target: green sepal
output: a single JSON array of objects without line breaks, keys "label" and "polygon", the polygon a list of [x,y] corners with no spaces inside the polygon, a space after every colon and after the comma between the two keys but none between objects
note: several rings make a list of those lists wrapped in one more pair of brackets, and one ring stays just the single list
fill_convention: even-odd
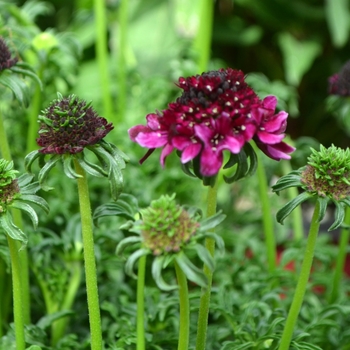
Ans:
[{"label": "green sepal", "polygon": [[201,179],[202,181],[203,177],[200,171],[200,155],[197,155],[192,161],[192,166],[193,172],[197,178]]},{"label": "green sepal", "polygon": [[198,268],[191,262],[183,251],[180,251],[177,255],[176,253],[175,259],[181,269],[189,280],[197,284],[202,287],[207,287],[208,283],[207,277],[206,276],[202,270]]},{"label": "green sepal", "polygon": [[344,204],[340,202],[336,201],[334,201],[335,205],[336,205],[335,216],[335,220],[333,224],[329,227],[328,231],[331,231],[337,228],[343,223],[345,215],[345,211]]},{"label": "green sepal", "polygon": [[301,169],[290,172],[289,174],[283,176],[277,181],[275,185],[272,186],[272,190],[278,194],[282,190],[292,187],[298,187],[302,186],[300,174],[300,170]]},{"label": "green sepal", "polygon": [[41,187],[44,191],[48,191],[53,189],[53,187],[50,187],[45,184],[45,183],[50,171],[56,164],[61,159],[61,155],[56,154],[49,159],[41,169],[38,176],[38,180]]},{"label": "green sepal", "polygon": [[130,220],[135,220],[135,216],[139,211],[137,199],[133,196],[128,194],[124,194],[122,193],[116,202],[108,203],[102,205],[96,208],[93,215],[93,220],[96,225],[98,219],[105,216],[120,216]]},{"label": "green sepal", "polygon": [[82,157],[77,156],[76,158],[79,163],[84,170],[91,175],[97,177],[107,177],[108,175],[101,167],[88,161],[84,156]]},{"label": "green sepal", "polygon": [[193,178],[194,178],[198,177],[191,171],[192,162],[189,161],[189,162],[182,164],[184,163],[181,163],[181,167],[184,173],[189,176]]},{"label": "green sepal", "polygon": [[197,253],[197,255],[204,264],[213,272],[215,268],[215,264],[214,259],[210,253],[207,248],[202,245],[197,243],[194,247]]},{"label": "green sepal", "polygon": [[202,181],[204,186],[209,186],[213,188],[214,187],[216,182],[217,174],[214,175],[209,177],[203,176]]},{"label": "green sepal", "polygon": [[13,223],[10,215],[7,211],[7,213],[0,215],[0,225],[4,230],[12,239],[21,241],[22,243],[26,245],[28,240],[26,234]]},{"label": "green sepal", "polygon": [[40,88],[41,91],[43,88],[43,86],[38,76],[32,71],[28,69],[29,67],[28,65],[24,65],[20,62],[18,62],[15,66],[11,67],[11,71],[18,74],[23,74],[21,75],[27,76],[33,79],[37,84]]},{"label": "green sepal", "polygon": [[36,230],[38,223],[38,217],[34,209],[28,204],[24,202],[19,200],[14,200],[10,207],[13,208],[15,208],[25,212],[30,218],[32,222],[34,229]]},{"label": "green sepal", "polygon": [[63,169],[65,174],[68,178],[73,179],[81,178],[83,176],[81,175],[76,173],[73,167],[72,160],[73,162],[73,157],[70,155],[64,155],[63,160]]},{"label": "green sepal", "polygon": [[220,252],[224,252],[225,244],[223,238],[217,234],[216,234],[212,232],[205,232],[203,237],[210,238],[214,239],[217,247]]},{"label": "green sepal", "polygon": [[297,197],[290,201],[286,204],[277,212],[276,217],[277,221],[281,224],[283,224],[284,219],[288,216],[289,216],[292,211],[300,204],[313,196],[307,192],[302,192],[302,193],[297,196]]},{"label": "green sepal", "polygon": [[329,198],[327,197],[318,197],[317,200],[319,204],[319,214],[317,220],[317,222],[321,222],[325,215],[327,207],[329,200]]},{"label": "green sepal", "polygon": [[130,276],[136,279],[137,279],[137,277],[134,272],[133,270],[135,262],[142,256],[149,254],[149,250],[145,249],[146,248],[141,248],[132,253],[127,260],[125,266],[125,272]]},{"label": "green sepal", "polygon": [[21,196],[15,201],[20,201],[29,202],[34,204],[38,206],[42,209],[47,213],[49,212],[49,207],[47,202],[42,197],[32,194],[22,194],[22,192],[21,191]]},{"label": "green sepal", "polygon": [[136,243],[140,243],[142,240],[142,238],[138,236],[131,236],[121,240],[118,244],[116,248],[116,253],[117,255],[121,255],[127,246]]},{"label": "green sepal", "polygon": [[44,158],[45,155],[41,153],[37,150],[34,150],[27,155],[24,160],[24,165],[27,172],[32,173],[31,168],[32,165],[34,161],[38,158]]},{"label": "green sepal", "polygon": [[[22,192],[22,188],[26,187],[32,181],[34,177],[34,175],[32,174],[25,173],[23,174],[17,178],[18,184],[21,189],[21,194]],[[36,184],[39,190],[39,188],[40,188],[37,182]]]},{"label": "green sepal", "polygon": [[154,260],[152,264],[152,275],[158,287],[162,290],[167,291],[171,291],[179,288],[177,285],[170,285],[165,282],[162,276],[162,272],[166,258],[166,256],[157,256]]},{"label": "green sepal", "polygon": [[221,211],[220,211],[216,213],[216,214],[205,219],[200,222],[200,228],[199,230],[203,232],[206,231],[210,230],[220,224],[226,217],[226,215],[221,213],[223,212]]}]

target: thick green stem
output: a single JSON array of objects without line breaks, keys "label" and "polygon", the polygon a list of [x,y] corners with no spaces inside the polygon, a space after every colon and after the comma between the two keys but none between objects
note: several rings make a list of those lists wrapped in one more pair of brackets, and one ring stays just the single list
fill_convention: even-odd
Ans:
[{"label": "thick green stem", "polygon": [[189,345],[189,340],[190,318],[190,308],[188,290],[188,285],[186,276],[182,270],[175,261],[175,267],[176,273],[179,289],[179,294],[180,316],[180,324],[178,346],[178,350],[187,350]]},{"label": "thick green stem", "polygon": [[214,0],[202,0],[200,3],[200,13],[198,30],[196,38],[194,42],[194,48],[198,55],[198,68],[199,74],[207,70],[210,56],[212,33],[213,20],[214,4]]},{"label": "thick green stem", "polygon": [[106,120],[111,120],[112,116],[112,104],[110,82],[109,76],[108,55],[107,35],[106,14],[106,5],[104,0],[94,0],[95,26],[96,24],[96,39],[95,43],[96,47],[96,53],[98,64],[99,70],[99,74],[101,81],[101,89],[103,98],[104,112]]},{"label": "thick green stem", "polygon": [[137,350],[145,350],[145,339],[144,318],[144,291],[145,281],[146,259],[146,254],[140,257],[138,264],[137,292]]},{"label": "thick green stem", "polygon": [[[27,249],[24,247],[19,253],[19,258],[21,262],[22,272],[21,271],[22,286],[21,290],[23,303],[23,316],[25,324],[30,324],[30,302],[29,279],[29,271],[28,256]],[[0,110],[0,151],[3,159],[11,161],[12,157],[8,140],[7,135],[5,128],[3,115]],[[23,227],[22,216],[20,210],[13,209],[12,211],[14,223],[16,226],[22,229]],[[17,242],[18,250],[21,246],[21,244]]]},{"label": "thick green stem", "polygon": [[294,330],[299,313],[301,308],[309,277],[312,265],[315,247],[320,224],[318,220],[320,208],[319,202],[317,200],[315,207],[313,215],[310,226],[304,258],[301,268],[299,278],[292,302],[286,322],[285,326],[280,343],[279,350],[289,350]]},{"label": "thick green stem", "polygon": [[7,239],[10,253],[11,265],[12,275],[13,297],[14,325],[15,324],[16,350],[24,350],[26,346],[25,345],[24,319],[23,316],[23,304],[21,286],[21,266],[18,251],[18,247],[16,241],[7,235]]},{"label": "thick green stem", "polygon": [[129,0],[122,0],[120,3],[120,7],[118,13],[118,20],[119,24],[118,31],[118,57],[117,61],[118,65],[117,69],[118,83],[119,86],[118,91],[118,119],[120,122],[124,119],[124,115],[126,108],[126,101],[127,91],[126,84],[127,78],[126,59],[125,59],[127,43],[128,19],[128,6]]},{"label": "thick green stem", "polygon": [[[263,163],[259,156],[257,171],[259,187],[259,192],[260,200],[262,211],[262,215],[264,231],[266,248],[267,253],[268,265],[269,272],[273,272],[276,267],[276,246],[274,232],[274,227],[270,204],[269,195],[268,197],[269,190],[267,184],[267,180],[265,171]],[[259,154],[260,150],[256,152]]]},{"label": "thick green stem", "polygon": [[[339,247],[339,251],[337,256],[336,265],[333,278],[332,289],[329,298],[329,303],[333,303],[338,297],[339,293],[340,282],[343,275],[345,261],[347,253],[347,248],[349,240],[350,231],[349,227],[346,227],[341,230],[340,237]],[[344,223],[348,226],[350,225],[350,208],[347,206],[345,216]]]},{"label": "thick green stem", "polygon": [[[200,300],[198,319],[197,329],[196,350],[204,350],[206,345],[206,337],[207,333],[208,319],[210,303],[211,289],[213,273],[208,266],[204,265],[204,272],[208,280],[208,285],[206,288],[202,288],[202,292]],[[208,187],[207,208],[207,217],[210,217],[216,214],[217,196],[217,180],[214,187]],[[212,256],[214,256],[215,250],[215,240],[211,238],[206,238],[205,245],[208,250]]]},{"label": "thick green stem", "polygon": [[88,306],[91,337],[91,350],[101,350],[103,346],[102,337],[100,312],[97,279],[97,275],[95,258],[93,232],[91,209],[88,186],[85,172],[76,159],[74,162],[76,173],[81,176],[77,178],[80,210],[82,227],[82,233],[84,257],[86,284]]}]

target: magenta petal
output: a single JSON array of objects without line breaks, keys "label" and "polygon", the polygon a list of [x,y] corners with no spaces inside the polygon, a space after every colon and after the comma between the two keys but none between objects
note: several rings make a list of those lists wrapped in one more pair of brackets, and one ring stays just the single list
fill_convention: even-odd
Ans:
[{"label": "magenta petal", "polygon": [[181,161],[183,164],[188,162],[193,159],[198,155],[202,148],[202,147],[201,143],[192,143],[191,145],[187,146],[184,150],[181,155]]},{"label": "magenta petal", "polygon": [[241,148],[241,143],[235,138],[231,136],[227,136],[226,135],[225,140],[219,148],[222,149],[227,149],[232,152],[232,153],[237,154],[240,152]]},{"label": "magenta petal", "polygon": [[288,113],[281,111],[273,117],[264,123],[263,127],[269,132],[282,132],[285,130],[281,131],[279,130],[287,128],[286,127],[286,121],[288,117]]},{"label": "magenta petal", "polygon": [[295,150],[295,148],[283,142],[280,142],[280,143],[272,145],[263,144],[257,143],[257,146],[269,157],[275,160],[286,159],[291,159],[291,156],[288,154],[291,153]]},{"label": "magenta petal", "polygon": [[277,98],[271,94],[263,99],[263,107],[267,109],[275,110],[277,103]]},{"label": "magenta petal", "polygon": [[137,137],[139,133],[143,132],[145,133],[150,132],[150,129],[146,126],[142,125],[138,125],[133,127],[128,130],[129,136],[132,141],[136,142],[136,137]]},{"label": "magenta petal", "polygon": [[195,125],[195,128],[194,126],[196,136],[197,136],[205,143],[209,141],[214,135],[214,131],[208,127],[204,125],[200,124],[201,125]]},{"label": "magenta petal", "polygon": [[153,114],[148,114],[146,117],[147,121],[147,125],[150,126],[148,127],[155,131],[160,129],[159,116],[157,114],[151,113]]},{"label": "magenta petal", "polygon": [[200,171],[202,175],[208,177],[216,175],[219,171],[222,165],[223,160],[223,156],[222,152],[213,152],[213,150],[209,147],[205,147],[201,154],[200,163]]},{"label": "magenta petal", "polygon": [[276,134],[271,134],[267,132],[261,131],[258,132],[258,137],[261,142],[268,144],[275,144],[281,142],[285,136],[284,134],[274,135]]},{"label": "magenta petal", "polygon": [[167,133],[155,132],[140,132],[135,139],[136,142],[140,145],[144,147],[151,148],[156,148],[164,146],[167,143],[168,137]]},{"label": "magenta petal", "polygon": [[193,143],[193,142],[190,138],[186,136],[182,136],[176,135],[177,136],[173,136],[171,140],[172,145],[177,149],[181,151]]},{"label": "magenta petal", "polygon": [[174,147],[172,145],[168,144],[166,144],[161,153],[160,160],[160,164],[161,162],[162,167],[164,167],[166,157],[173,151]]}]

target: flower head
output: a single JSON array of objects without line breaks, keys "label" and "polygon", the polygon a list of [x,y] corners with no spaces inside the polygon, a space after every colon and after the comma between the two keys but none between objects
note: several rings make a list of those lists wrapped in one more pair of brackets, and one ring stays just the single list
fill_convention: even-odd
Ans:
[{"label": "flower head", "polygon": [[290,213],[298,205],[310,198],[316,198],[320,203],[320,212],[318,220],[320,221],[324,216],[328,201],[334,202],[336,209],[335,222],[330,226],[329,230],[339,227],[343,221],[345,213],[345,207],[350,205],[350,149],[343,150],[334,146],[327,148],[321,145],[319,151],[311,149],[312,153],[308,160],[307,165],[283,177],[273,186],[273,190],[278,193],[281,190],[295,186],[300,187],[305,191],[284,206],[277,214],[277,220],[281,223]]},{"label": "flower head", "polygon": [[[246,82],[242,71],[229,68],[204,73],[200,75],[179,79],[177,86],[183,90],[182,94],[176,101],[169,104],[167,110],[147,115],[147,126],[139,125],[132,127],[129,131],[130,138],[142,146],[150,149],[142,159],[142,163],[156,148],[163,147],[161,155],[161,163],[163,167],[166,158],[175,148],[181,155],[181,162],[190,174],[189,166],[193,167],[193,171],[199,178],[214,177],[223,165],[223,153],[225,149],[235,156],[244,151],[244,147],[254,136],[260,148],[270,157],[276,159],[289,159],[288,154],[295,150],[282,142],[286,125],[287,113],[281,112],[275,115],[275,104],[272,100],[276,98],[271,97],[261,101],[253,90]],[[195,169],[194,163],[199,163],[199,169]],[[266,129],[265,135],[261,130]],[[259,128],[259,135],[256,134]]]},{"label": "flower head", "polygon": [[[77,161],[84,170],[93,176],[102,177],[107,177],[110,183],[113,198],[117,199],[122,189],[123,183],[123,178],[121,170],[125,167],[125,163],[129,158],[116,147],[112,144],[107,142],[103,139],[113,128],[112,124],[107,122],[105,118],[98,116],[95,110],[91,107],[91,103],[87,103],[74,95],[65,98],[58,94],[58,98],[52,102],[48,108],[43,111],[43,114],[38,117],[40,123],[39,134],[37,142],[42,148],[27,155],[25,159],[25,164],[26,168],[30,173],[32,164],[39,157],[39,164],[42,168],[39,173],[39,183],[46,191],[51,188],[45,185],[45,181],[50,171],[57,162],[61,160],[63,162],[64,172],[69,178],[75,179],[81,176],[74,171],[73,163]],[[91,163],[86,157],[85,150],[93,152],[96,155],[102,166]],[[45,155],[50,155],[50,159],[43,167]]]},{"label": "flower head", "polygon": [[[149,207],[144,209],[139,209],[136,198],[126,194],[122,194],[117,202],[103,205],[96,209],[94,216],[95,221],[103,216],[118,215],[131,220],[120,228],[137,234],[125,238],[117,245],[117,253],[121,254],[127,246],[138,244],[137,249],[128,257],[125,267],[127,274],[135,277],[133,270],[134,265],[138,258],[144,255],[149,255],[153,256],[152,269],[153,277],[160,288],[166,290],[170,290],[178,287],[165,283],[160,272],[173,261],[175,260],[186,275],[188,279],[202,286],[207,286],[207,280],[202,270],[196,267],[187,256],[186,252],[193,251],[209,268],[214,269],[213,257],[200,241],[209,236],[214,238],[219,247],[223,248],[223,242],[221,238],[210,231],[226,217],[221,212],[205,220],[201,220],[201,212],[195,208],[186,208],[177,204],[175,200],[175,195],[161,197],[157,200],[152,201]],[[140,216],[139,220],[134,219]]]},{"label": "flower head", "polygon": [[18,59],[16,58],[11,58],[11,53],[6,43],[2,37],[0,37],[0,71],[11,68],[13,66],[17,63]]},{"label": "flower head", "polygon": [[32,183],[33,176],[26,174],[23,175],[18,178],[16,177],[17,171],[13,169],[13,162],[10,162],[0,158],[0,225],[11,238],[22,241],[23,243],[27,243],[27,237],[12,221],[11,212],[7,209],[16,208],[23,211],[28,214],[35,228],[38,223],[38,218],[36,212],[31,206],[31,204],[36,204],[47,212],[48,210],[48,206],[45,200],[35,194],[39,188],[38,183]]},{"label": "flower head", "polygon": [[328,79],[329,85],[329,93],[332,95],[346,96],[350,96],[350,61],[347,61],[342,68],[339,73],[337,73],[333,75]]},{"label": "flower head", "polygon": [[49,107],[44,110],[42,115],[38,118],[40,122],[39,137],[37,140],[38,145],[42,147],[39,152],[46,154],[62,154],[66,153],[75,154],[83,151],[84,147],[94,145],[104,138],[113,128],[112,124],[107,122],[105,118],[98,116],[97,112],[91,107],[91,103],[88,104],[73,94],[66,98],[59,95],[57,99],[52,102]]}]

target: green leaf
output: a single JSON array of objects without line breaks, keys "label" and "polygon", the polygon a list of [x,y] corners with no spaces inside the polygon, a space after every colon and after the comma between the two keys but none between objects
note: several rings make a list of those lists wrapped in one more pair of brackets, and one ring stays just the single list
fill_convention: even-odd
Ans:
[{"label": "green leaf", "polygon": [[47,202],[46,201],[46,200],[39,196],[31,194],[22,194],[22,192],[20,198],[16,199],[16,201],[18,201],[29,202],[38,206],[42,209],[47,213],[49,212],[49,207]]},{"label": "green leaf", "polygon": [[33,224],[35,230],[37,228],[38,222],[38,217],[34,209],[28,204],[22,201],[16,200],[15,199],[11,205],[12,208],[16,208],[20,210],[25,212],[30,218]]},{"label": "green leaf", "polygon": [[41,153],[37,150],[35,150],[31,152],[25,157],[24,162],[25,169],[31,174],[31,167],[34,161],[38,158],[44,158],[45,155]]},{"label": "green leaf", "polygon": [[46,185],[45,183],[50,171],[56,164],[61,158],[61,156],[59,155],[55,155],[51,157],[42,168],[39,173],[38,180],[41,187],[44,191],[48,191],[53,189],[53,188]]},{"label": "green leaf", "polygon": [[117,255],[121,255],[127,246],[128,246],[135,243],[140,243],[142,239],[140,236],[131,236],[123,239],[119,242],[116,248],[116,253]]},{"label": "green leaf", "polygon": [[284,219],[299,205],[303,202],[312,197],[312,195],[307,192],[302,192],[302,193],[297,196],[297,197],[290,201],[285,205],[277,212],[276,217],[277,221],[281,224],[283,224]]},{"label": "green leaf", "polygon": [[[17,178],[18,184],[21,189],[28,185],[34,178],[34,176],[35,175],[26,173]],[[39,185],[38,188],[39,190]],[[38,186],[38,183],[37,184]],[[21,192],[22,194],[22,191]]]},{"label": "green leaf", "polygon": [[207,278],[202,269],[197,268],[188,258],[183,251],[182,251],[177,254],[176,253],[175,259],[179,266],[182,270],[188,279],[193,282],[204,288],[207,287],[208,282]]},{"label": "green leaf", "polygon": [[108,175],[101,167],[90,162],[84,157],[82,157],[84,158],[78,157],[76,158],[83,169],[88,173],[93,176],[98,177],[107,177]]},{"label": "green leaf", "polygon": [[200,224],[200,228],[199,230],[203,232],[208,231],[212,229],[221,223],[226,217],[227,216],[220,211],[214,215],[201,221]]},{"label": "green leaf", "polygon": [[41,91],[43,88],[43,86],[40,80],[36,74],[28,69],[23,68],[19,66],[19,64],[18,62],[15,66],[11,67],[11,71],[18,74],[23,74],[21,75],[27,76],[33,79],[37,84],[40,88]]},{"label": "green leaf", "polygon": [[36,325],[42,329],[44,330],[49,328],[55,321],[61,319],[65,317],[74,315],[75,314],[73,311],[67,310],[62,310],[64,311],[60,311],[49,314],[39,319],[39,320]]},{"label": "green leaf", "polygon": [[73,179],[81,178],[82,176],[76,173],[73,167],[72,163],[73,159],[71,155],[64,155],[63,162],[63,169],[65,174],[68,178]]},{"label": "green leaf", "polygon": [[5,214],[0,215],[0,225],[4,230],[12,239],[21,241],[25,244],[27,244],[28,238],[27,240],[27,235],[13,223],[10,215],[7,211]]},{"label": "green leaf", "polygon": [[325,9],[326,19],[331,36],[332,41],[335,47],[340,48],[344,46],[348,40],[349,34],[350,15],[348,7],[348,0],[326,0]]},{"label": "green leaf", "polygon": [[329,200],[329,198],[327,197],[318,197],[317,200],[319,204],[320,208],[319,213],[317,220],[317,222],[321,222],[325,215],[327,207]]},{"label": "green leaf", "polygon": [[322,48],[320,44],[314,41],[300,41],[296,39],[289,33],[285,32],[286,33],[281,33],[278,37],[278,42],[280,47],[283,54],[286,80],[290,85],[298,86],[300,84],[301,80],[304,75],[310,68],[313,62],[318,55],[322,52]]},{"label": "green leaf", "polygon": [[165,260],[165,256],[157,256],[154,260],[152,264],[152,275],[158,287],[162,290],[167,291],[171,291],[176,289],[179,287],[176,285],[170,285],[166,283],[162,277],[162,274],[163,264]]},{"label": "green leaf", "polygon": [[137,277],[134,272],[133,270],[135,262],[142,256],[145,255],[149,254],[149,250],[145,249],[146,248],[142,248],[137,250],[129,256],[125,265],[125,272],[130,276],[136,279],[137,279]]},{"label": "green leaf", "polygon": [[30,98],[30,92],[29,88],[22,79],[14,74],[10,74],[10,70],[6,70],[0,73],[0,83],[10,89],[18,101],[25,106],[27,106],[29,102]]},{"label": "green leaf", "polygon": [[215,264],[214,259],[211,255],[207,248],[200,244],[196,244],[194,247],[197,253],[197,255],[206,266],[212,271],[214,271],[215,267]]},{"label": "green leaf", "polygon": [[288,174],[283,176],[277,181],[275,185],[272,186],[272,190],[278,194],[279,191],[292,187],[300,187],[302,184],[299,170],[295,170],[297,171],[293,171]]}]

